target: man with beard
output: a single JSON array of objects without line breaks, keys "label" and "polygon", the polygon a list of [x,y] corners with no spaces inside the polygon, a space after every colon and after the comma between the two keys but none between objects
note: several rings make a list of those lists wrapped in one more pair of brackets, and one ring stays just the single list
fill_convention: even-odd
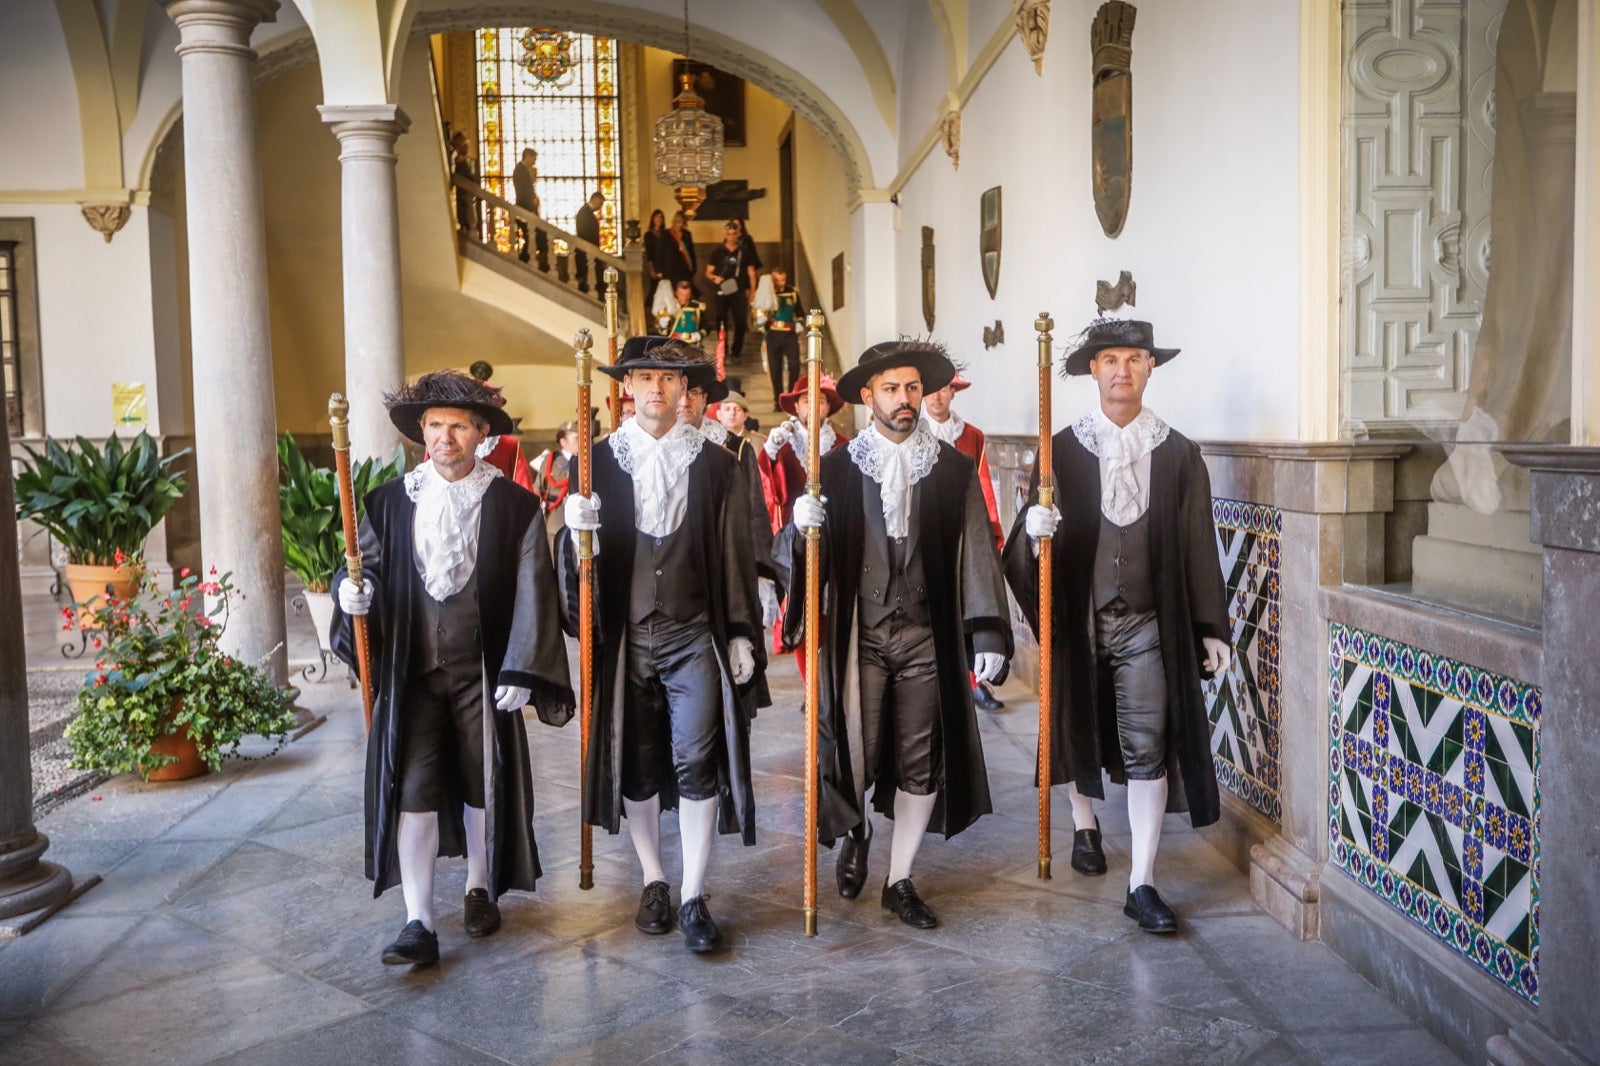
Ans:
[{"label": "man with beard", "polygon": [[542,720],[559,725],[571,718],[573,706],[554,578],[537,497],[517,487],[474,453],[487,434],[512,432],[497,391],[454,371],[439,371],[385,397],[392,420],[406,437],[425,446],[430,458],[404,477],[384,484],[368,495],[360,535],[364,584],[356,589],[342,568],[335,576],[337,607],[332,626],[333,648],[347,663],[356,664],[352,617],[367,616],[376,697],[368,743],[366,789],[366,871],[378,895],[398,882],[405,900],[408,923],[381,955],[384,963],[430,966],[440,958],[432,904],[436,856],[467,854],[465,929],[472,938],[490,935],[501,925],[497,897],[510,889],[533,891],[540,870],[532,826],[533,795],[522,707],[533,701]]},{"label": "man with beard", "polygon": [[837,866],[837,887],[844,898],[856,898],[866,880],[871,832],[866,797],[895,824],[881,902],[907,925],[927,929],[939,923],[912,883],[912,864],[928,828],[952,837],[992,809],[968,675],[969,664],[980,680],[1000,680],[1012,651],[1007,601],[974,463],[935,438],[918,416],[924,391],[947,386],[956,370],[941,348],[928,342],[905,340],[874,345],[839,382],[839,392],[870,409],[872,423],[848,445],[821,460],[821,499],[802,494],[793,505],[793,522],[782,531],[774,557],[793,574],[785,620],[786,643],[801,642],[806,592],[804,530],[822,528],[819,683],[822,727],[820,837],[825,843],[845,834]]},{"label": "man with beard", "polygon": [[673,912],[660,854],[661,809],[678,808],[684,865],[677,919],[690,952],[711,952],[721,945],[721,935],[707,908],[705,882],[714,835],[719,827],[753,845],[755,826],[747,727],[756,707],[747,687],[761,667],[759,606],[750,537],[749,489],[735,458],[678,417],[682,391],[715,378],[714,366],[697,347],[654,335],[629,338],[617,363],[598,369],[622,382],[635,401],[635,414],[594,449],[591,495],[570,494],[565,507],[568,528],[557,544],[572,622],[576,621],[578,568],[574,530],[596,532],[594,696],[591,741],[585,773],[584,820],[616,834],[624,812],[645,883],[634,924],[645,934],[665,934],[673,928]]}]

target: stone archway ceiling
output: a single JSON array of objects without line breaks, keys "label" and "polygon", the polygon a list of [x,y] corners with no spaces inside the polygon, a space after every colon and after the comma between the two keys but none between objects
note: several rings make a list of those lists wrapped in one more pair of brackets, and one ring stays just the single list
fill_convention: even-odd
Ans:
[{"label": "stone archway ceiling", "polygon": [[[683,44],[682,20],[640,10],[578,0],[530,3],[462,4],[443,10],[418,10],[412,25],[412,35],[469,31],[490,26],[548,25],[599,36],[606,36],[677,53]],[[871,168],[865,146],[848,117],[808,79],[782,62],[705,26],[695,25],[694,29],[694,57],[758,85],[812,124],[838,156],[851,193],[872,187]]]}]

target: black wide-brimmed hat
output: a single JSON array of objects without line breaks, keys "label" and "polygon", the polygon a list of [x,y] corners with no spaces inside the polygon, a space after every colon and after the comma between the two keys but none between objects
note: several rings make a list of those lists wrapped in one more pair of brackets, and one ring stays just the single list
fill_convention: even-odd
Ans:
[{"label": "black wide-brimmed hat", "polygon": [[860,393],[875,375],[887,370],[908,365],[920,370],[923,393],[935,392],[950,384],[958,370],[941,345],[928,340],[903,339],[876,344],[863,352],[856,366],[841,376],[837,383],[838,394],[847,402],[861,404]]},{"label": "black wide-brimmed hat", "polygon": [[702,389],[706,394],[708,405],[718,403],[726,399],[730,395],[730,390],[726,380],[720,379],[715,376],[715,365],[711,364],[705,373],[693,372],[689,373],[689,387]]},{"label": "black wide-brimmed hat", "polygon": [[716,371],[715,365],[700,347],[675,338],[653,335],[628,338],[615,364],[603,364],[596,367],[600,372],[620,381],[631,371],[643,369],[674,370],[687,374],[715,377]]},{"label": "black wide-brimmed hat", "polygon": [[1098,353],[1109,348],[1137,348],[1147,351],[1159,367],[1178,355],[1181,349],[1157,347],[1154,343],[1152,323],[1135,320],[1102,318],[1090,323],[1078,338],[1077,346],[1062,362],[1062,373],[1068,376],[1089,375],[1091,362]]},{"label": "black wide-brimmed hat", "polygon": [[424,443],[420,422],[427,410],[435,408],[452,408],[468,410],[482,416],[488,423],[488,433],[492,435],[509,435],[515,432],[514,424],[504,411],[505,400],[498,388],[486,384],[458,371],[442,370],[423,374],[416,381],[384,395],[384,401],[392,421],[404,436],[419,444]]}]

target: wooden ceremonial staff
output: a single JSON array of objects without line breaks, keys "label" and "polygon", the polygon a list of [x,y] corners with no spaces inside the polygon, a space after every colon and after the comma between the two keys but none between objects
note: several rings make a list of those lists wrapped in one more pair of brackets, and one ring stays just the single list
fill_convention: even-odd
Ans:
[{"label": "wooden ceremonial staff", "polygon": [[[349,404],[341,393],[332,393],[328,406],[344,534],[348,579],[358,590],[364,587],[354,492],[351,474],[350,443],[348,428]],[[373,708],[373,695],[368,634],[365,616],[352,616],[362,695],[365,727],[369,734]]]},{"label": "wooden ceremonial staff", "polygon": [[[803,910],[805,936],[817,936],[817,852],[819,780],[818,747],[820,680],[820,528],[806,528],[805,533],[805,661],[806,669],[805,710],[805,832]],[[806,494],[816,499],[821,499],[820,470],[820,433],[823,401],[821,392],[823,312],[814,308],[807,315],[808,422]]]},{"label": "wooden ceremonial staff", "polygon": [[[1039,650],[1038,686],[1039,712],[1038,768],[1038,879],[1051,880],[1051,764],[1053,633],[1053,536],[1044,536],[1038,542],[1039,620],[1038,630]],[[1051,429],[1052,339],[1053,320],[1047,312],[1041,312],[1034,325],[1038,334],[1038,381],[1040,410],[1037,470],[1039,507],[1054,507],[1053,444]]]},{"label": "wooden ceremonial staff", "polygon": [[[619,353],[619,319],[618,274],[614,267],[607,267],[603,274],[606,285],[604,300],[605,312],[608,334],[608,359],[610,365],[616,365]],[[612,377],[609,387],[609,415],[610,429],[614,432],[618,427],[620,420],[620,383]],[[580,407],[579,418],[586,420],[591,418],[587,399]]]},{"label": "wooden ceremonial staff", "polygon": [[[585,806],[583,802],[591,728],[593,681],[593,610],[592,561],[594,557],[593,535],[590,530],[577,531],[577,554],[579,562],[579,620],[580,666],[578,695],[580,751],[580,889],[587,890],[593,888],[592,828],[584,817]],[[590,353],[593,345],[592,335],[587,328],[579,328],[573,340],[577,371],[577,407],[579,412],[578,493],[586,498],[591,492],[592,430],[593,420],[590,414],[593,359]],[[608,317],[615,325],[614,290],[607,290]],[[615,357],[615,332],[611,338],[613,362]]]}]

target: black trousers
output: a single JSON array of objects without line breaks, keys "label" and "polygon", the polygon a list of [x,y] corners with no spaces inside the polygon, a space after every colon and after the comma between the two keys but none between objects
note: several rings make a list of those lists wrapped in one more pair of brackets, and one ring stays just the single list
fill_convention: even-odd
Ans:
[{"label": "black trousers", "polygon": [[442,802],[445,775],[456,773],[466,805],[484,808],[483,680],[481,664],[477,659],[440,668],[411,679],[402,698],[400,780],[401,810],[408,812],[437,812]]},{"label": "black trousers", "polygon": [[769,374],[775,398],[793,387],[800,375],[800,351],[798,331],[769,329],[765,333]]},{"label": "black trousers", "polygon": [[730,359],[737,357],[742,350],[749,316],[748,295],[743,289],[732,294],[715,296],[712,306],[712,318],[705,331],[713,339],[719,328],[726,324],[728,329],[728,345],[725,356]]},{"label": "black trousers", "polygon": [[1168,730],[1166,674],[1161,652],[1159,628],[1155,612],[1133,612],[1119,599],[1096,612],[1096,644],[1100,685],[1111,685],[1116,699],[1118,739],[1128,779],[1132,780],[1156,780],[1165,776]]},{"label": "black trousers", "polygon": [[867,787],[875,783],[886,760],[891,759],[900,789],[912,795],[930,795],[942,788],[942,740],[939,727],[940,696],[932,626],[907,621],[898,611],[875,626],[862,627],[858,640],[858,669],[860,680],[863,747]]},{"label": "black trousers", "polygon": [[705,617],[682,623],[654,613],[642,622],[628,624],[625,676],[622,793],[628,800],[641,801],[658,794],[669,774],[675,780],[679,797],[698,801],[719,795],[717,755],[722,733],[722,685],[709,620]]}]

